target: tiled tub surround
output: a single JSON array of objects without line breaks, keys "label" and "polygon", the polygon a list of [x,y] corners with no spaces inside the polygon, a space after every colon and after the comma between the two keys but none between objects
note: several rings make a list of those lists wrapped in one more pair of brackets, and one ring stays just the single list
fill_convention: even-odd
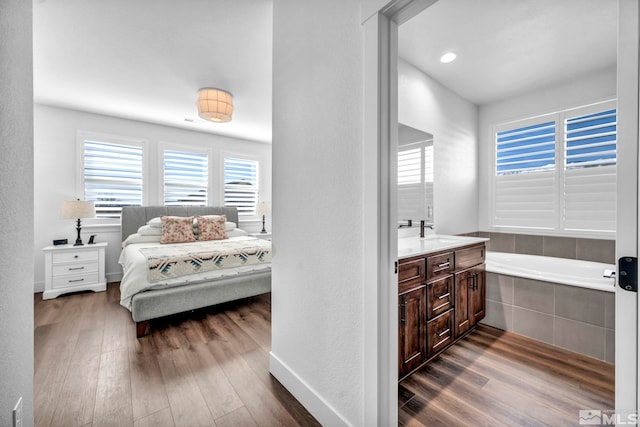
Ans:
[{"label": "tiled tub surround", "polygon": [[615,293],[571,286],[487,272],[486,289],[486,316],[482,323],[519,334],[582,354],[613,363],[614,359],[615,338]]},{"label": "tiled tub surround", "polygon": [[480,237],[491,238],[487,243],[487,250],[489,251],[537,255],[609,263],[615,263],[615,240],[609,240],[533,235],[492,232],[476,232],[469,235]]}]

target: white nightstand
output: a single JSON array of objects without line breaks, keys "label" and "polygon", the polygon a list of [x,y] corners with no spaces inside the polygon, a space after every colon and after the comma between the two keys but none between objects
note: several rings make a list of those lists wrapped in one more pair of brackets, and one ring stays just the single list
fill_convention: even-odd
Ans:
[{"label": "white nightstand", "polygon": [[263,233],[257,232],[255,233],[250,233],[251,236],[262,239],[271,241],[272,239],[272,234],[271,232]]},{"label": "white nightstand", "polygon": [[43,248],[45,255],[45,289],[43,295],[44,300],[54,298],[65,293],[89,290],[96,292],[106,290],[105,263],[105,252],[107,245],[106,241],[94,244],[81,246],[66,245],[50,246]]}]

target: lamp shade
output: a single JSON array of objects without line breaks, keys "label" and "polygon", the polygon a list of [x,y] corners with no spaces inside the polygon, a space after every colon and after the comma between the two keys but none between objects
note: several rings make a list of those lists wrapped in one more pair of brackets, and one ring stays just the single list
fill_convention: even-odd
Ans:
[{"label": "lamp shade", "polygon": [[215,122],[228,122],[232,120],[233,106],[233,100],[232,96],[229,92],[215,88],[203,88],[199,90],[197,105],[199,116],[204,119]]},{"label": "lamp shade", "polygon": [[258,215],[262,216],[263,215],[269,215],[270,213],[271,207],[269,202],[262,201],[264,202],[258,202],[257,208],[256,210]]},{"label": "lamp shade", "polygon": [[60,218],[64,219],[95,218],[96,216],[95,206],[93,201],[83,201],[77,200],[75,201],[67,201],[63,202],[60,212]]}]

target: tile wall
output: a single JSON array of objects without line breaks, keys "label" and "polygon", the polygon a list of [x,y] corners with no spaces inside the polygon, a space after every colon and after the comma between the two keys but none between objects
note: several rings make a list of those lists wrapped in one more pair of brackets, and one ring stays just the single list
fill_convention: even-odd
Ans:
[{"label": "tile wall", "polygon": [[606,292],[491,273],[487,273],[487,302],[486,317],[481,323],[509,331],[612,363],[614,362],[615,337],[615,293]]}]

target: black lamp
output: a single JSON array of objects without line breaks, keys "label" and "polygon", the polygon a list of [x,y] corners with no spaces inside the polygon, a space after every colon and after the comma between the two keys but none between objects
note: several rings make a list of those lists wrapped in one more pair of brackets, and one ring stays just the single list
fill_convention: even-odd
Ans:
[{"label": "black lamp", "polygon": [[262,216],[262,228],[261,233],[267,233],[265,226],[265,216],[269,214],[270,212],[270,202],[266,202],[262,201],[264,202],[259,202],[257,206],[257,214],[261,216]]}]

